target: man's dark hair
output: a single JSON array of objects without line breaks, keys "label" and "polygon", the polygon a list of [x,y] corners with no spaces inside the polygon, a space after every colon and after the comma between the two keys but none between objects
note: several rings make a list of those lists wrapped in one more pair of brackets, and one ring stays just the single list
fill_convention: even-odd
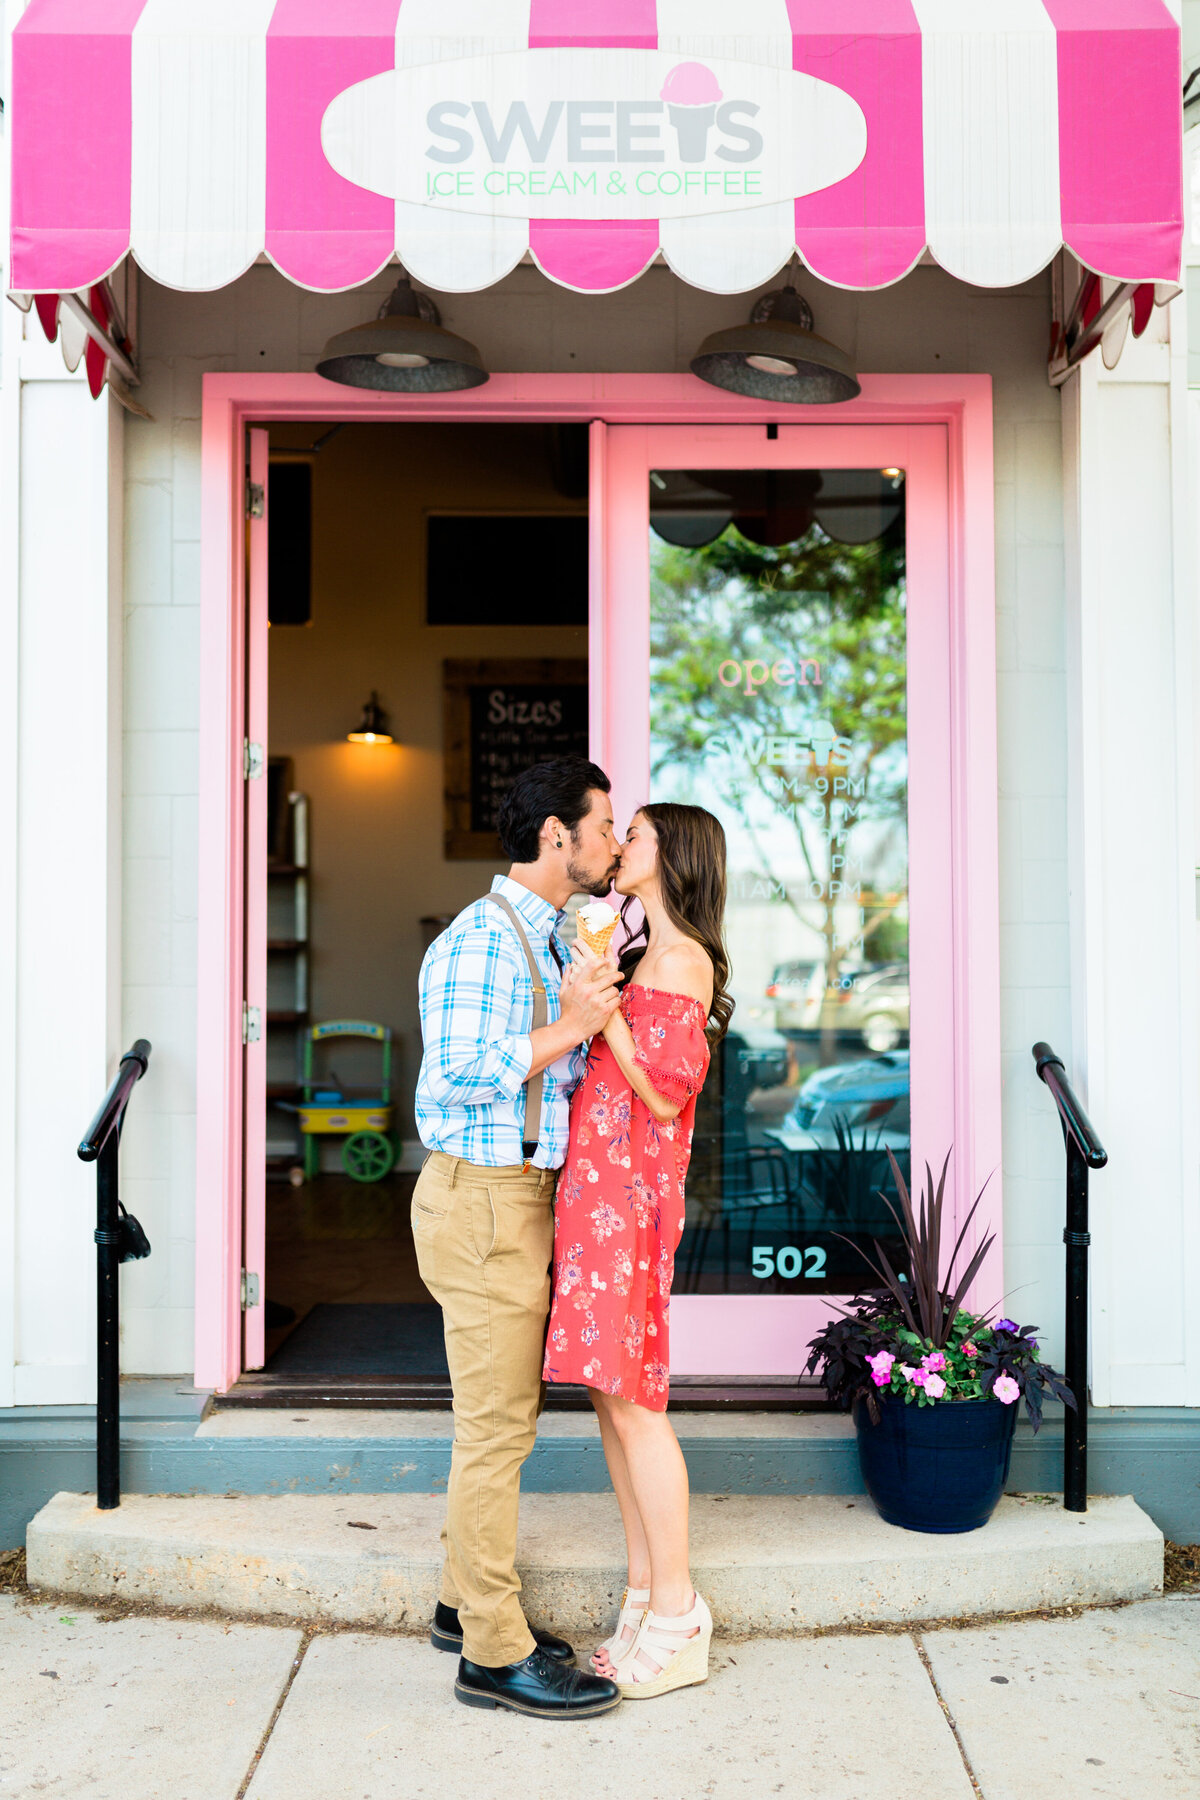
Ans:
[{"label": "man's dark hair", "polygon": [[547,760],[523,770],[516,778],[499,808],[497,827],[504,854],[514,863],[535,863],[539,854],[539,835],[547,817],[556,816],[572,832],[589,811],[591,792],[610,792],[610,780],[597,765],[582,757],[566,756]]}]

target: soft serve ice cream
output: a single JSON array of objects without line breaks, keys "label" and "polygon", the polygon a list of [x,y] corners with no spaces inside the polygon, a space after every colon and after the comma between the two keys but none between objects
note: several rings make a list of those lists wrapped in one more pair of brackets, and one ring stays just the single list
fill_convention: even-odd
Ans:
[{"label": "soft serve ice cream", "polygon": [[599,956],[606,955],[619,921],[618,913],[603,901],[592,901],[579,908],[576,917],[577,937],[584,947]]}]

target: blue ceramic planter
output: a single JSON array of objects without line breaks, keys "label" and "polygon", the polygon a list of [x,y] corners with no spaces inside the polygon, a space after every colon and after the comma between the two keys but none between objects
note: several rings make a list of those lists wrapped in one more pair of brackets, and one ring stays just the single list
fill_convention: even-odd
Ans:
[{"label": "blue ceramic planter", "polygon": [[864,1483],[881,1516],[888,1522],[912,1531],[946,1534],[970,1531],[984,1526],[995,1508],[1008,1477],[1017,1404],[1006,1405],[992,1398],[920,1406],[880,1397],[881,1423],[874,1424],[861,1400],[854,1407],[860,1463]]}]

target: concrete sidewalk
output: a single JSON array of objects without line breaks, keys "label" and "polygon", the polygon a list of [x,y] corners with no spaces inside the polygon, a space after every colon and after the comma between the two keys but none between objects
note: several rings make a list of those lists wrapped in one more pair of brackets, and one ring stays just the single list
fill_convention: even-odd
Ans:
[{"label": "concrete sidewalk", "polygon": [[1197,1800],[1200,1778],[1200,1598],[1180,1596],[1080,1614],[961,1629],[720,1642],[709,1683],[654,1702],[630,1703],[588,1725],[554,1725],[464,1709],[452,1697],[453,1662],[415,1638],[158,1615],[105,1619],[102,1611],[0,1597],[0,1794],[7,1800],[87,1794],[91,1800],[499,1800],[553,1794],[556,1800],[685,1800],[782,1794],[793,1800],[989,1800]]}]

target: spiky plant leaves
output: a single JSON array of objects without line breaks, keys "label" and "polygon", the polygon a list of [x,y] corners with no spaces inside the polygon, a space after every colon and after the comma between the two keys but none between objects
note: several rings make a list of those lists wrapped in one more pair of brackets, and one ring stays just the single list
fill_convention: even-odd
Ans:
[{"label": "spiky plant leaves", "polygon": [[872,1240],[875,1251],[884,1267],[879,1267],[859,1244],[844,1234],[834,1233],[833,1235],[849,1245],[864,1261],[878,1280],[881,1288],[887,1291],[899,1307],[902,1315],[912,1331],[920,1335],[918,1322],[912,1311],[905,1286],[893,1269],[877,1238]]}]

